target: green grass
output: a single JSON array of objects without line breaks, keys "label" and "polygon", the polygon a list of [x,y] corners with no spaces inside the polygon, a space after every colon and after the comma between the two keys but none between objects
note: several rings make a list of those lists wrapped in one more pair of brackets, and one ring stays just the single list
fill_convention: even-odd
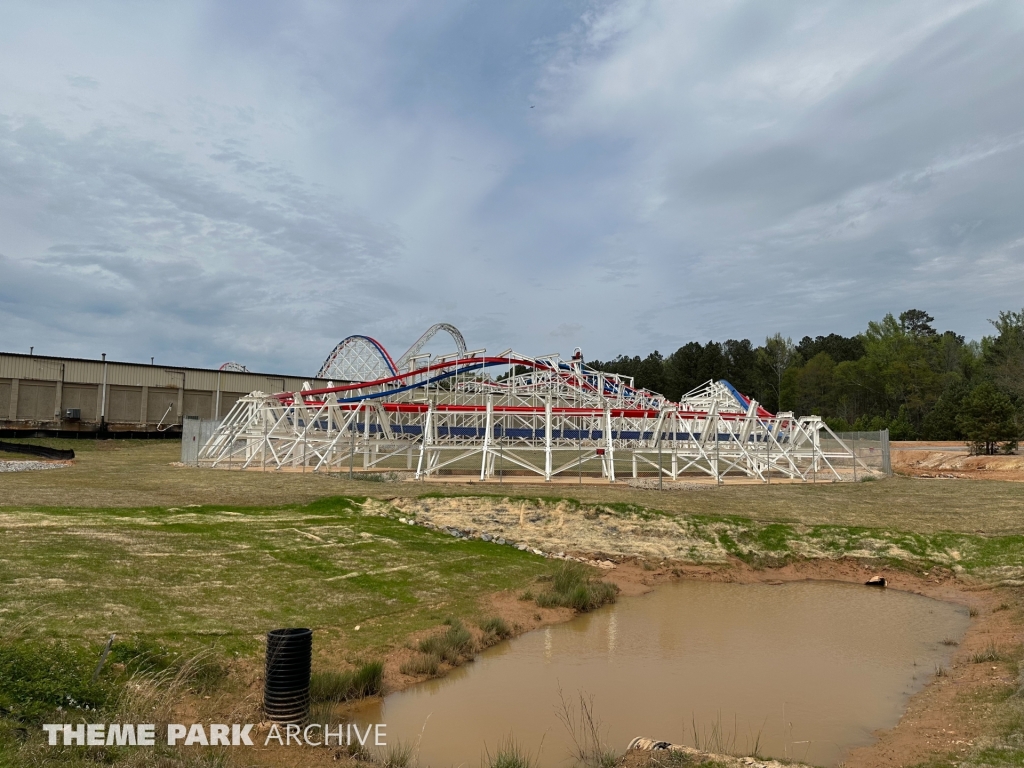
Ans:
[{"label": "green grass", "polygon": [[312,673],[310,681],[310,697],[312,702],[339,702],[377,695],[382,692],[384,665],[380,661],[363,664],[354,670],[342,672],[330,671],[319,671]]},{"label": "green grass", "polygon": [[471,657],[475,650],[475,645],[471,634],[458,619],[447,619],[448,627],[444,632],[432,635],[420,641],[417,648],[423,654],[436,656],[443,661],[455,667],[465,659]]},{"label": "green grass", "polygon": [[1000,746],[998,747],[990,747],[979,751],[976,755],[972,756],[972,763],[989,766],[1005,766],[1015,768],[1021,768],[1024,764],[1024,747]]},{"label": "green grass", "polygon": [[479,623],[479,626],[484,633],[486,637],[502,640],[511,637],[512,630],[504,619],[496,616],[487,619]]},{"label": "green grass", "polygon": [[315,631],[314,654],[342,645],[348,654],[374,657],[399,637],[436,624],[450,612],[472,617],[478,613],[477,600],[485,594],[521,586],[552,569],[551,562],[514,548],[458,539],[418,526],[408,526],[390,518],[361,514],[360,499],[332,498],[305,505],[269,508],[211,506],[169,509],[46,509],[0,514],[0,627],[25,624],[41,636],[75,638],[96,643],[117,632],[112,654],[125,653],[125,642],[165,649],[151,657],[154,663],[163,663],[161,653],[190,653],[207,646],[227,654],[251,655],[259,651],[258,637],[278,626],[311,626]]},{"label": "green grass", "polygon": [[1005,656],[997,649],[993,643],[990,643],[988,647],[982,651],[974,653],[970,659],[972,663],[990,663],[999,662],[1005,660]]},{"label": "green grass", "polygon": [[551,588],[537,595],[536,602],[539,607],[568,607],[580,612],[585,612],[615,601],[618,591],[617,585],[594,579],[591,569],[579,563],[568,561],[560,564],[553,575]]},{"label": "green grass", "polygon": [[116,696],[117,690],[107,675],[93,683],[92,676],[100,656],[100,648],[84,644],[61,641],[42,642],[18,638],[14,639],[0,639],[0,716],[21,723],[39,724],[59,708],[71,713],[82,713],[99,710],[110,704]]},{"label": "green grass", "polygon": [[484,762],[487,768],[533,768],[535,761],[533,756],[514,739],[510,736],[499,743],[493,756],[487,749]]},{"label": "green grass", "polygon": [[411,768],[414,764],[414,744],[398,740],[388,744],[388,745],[377,758],[380,768]]},{"label": "green grass", "polygon": [[400,670],[403,674],[414,676],[436,676],[440,671],[442,660],[437,654],[419,654],[401,665]]},{"label": "green grass", "polygon": [[[471,633],[460,620],[449,617],[445,619],[447,629],[424,638],[416,645],[417,655],[401,665],[400,670],[403,674],[414,676],[437,676],[443,663],[455,667],[470,659],[478,649]],[[511,632],[501,619],[491,619],[480,623],[481,627],[488,626],[497,629],[505,629],[510,636]],[[484,647],[494,643],[496,635],[485,630]]]},{"label": "green grass", "polygon": [[[1024,535],[1024,520],[1020,517],[1019,484],[984,480],[961,481],[927,480],[897,477],[872,483],[732,484],[697,493],[663,492],[629,488],[625,483],[558,487],[556,496],[549,487],[488,484],[437,486],[435,496],[506,496],[510,490],[524,499],[602,506],[612,511],[627,509],[658,510],[669,514],[738,516],[766,523],[854,526],[934,533],[949,531],[970,534],[980,530],[989,535]],[[28,441],[57,448],[73,448],[79,456],[71,469],[0,475],[0,508],[24,510],[33,507],[119,508],[134,509],[202,504],[245,506],[262,505],[288,505],[334,495],[389,497],[417,497],[424,492],[420,483],[374,483],[315,473],[250,472],[188,469],[171,465],[180,458],[180,442],[153,440],[74,440],[49,438]]]}]

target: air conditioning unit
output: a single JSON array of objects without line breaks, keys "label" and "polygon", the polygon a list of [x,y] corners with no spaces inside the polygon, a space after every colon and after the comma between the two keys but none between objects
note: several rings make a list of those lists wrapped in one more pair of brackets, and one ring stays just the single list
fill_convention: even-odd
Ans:
[{"label": "air conditioning unit", "polygon": [[81,412],[79,408],[69,408],[65,410],[65,419],[67,420],[76,421],[81,419]]}]

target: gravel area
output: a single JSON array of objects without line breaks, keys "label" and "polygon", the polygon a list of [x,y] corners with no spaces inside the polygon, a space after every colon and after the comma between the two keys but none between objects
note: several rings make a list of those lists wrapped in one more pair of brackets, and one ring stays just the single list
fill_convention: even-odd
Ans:
[{"label": "gravel area", "polygon": [[5,473],[38,470],[44,470],[64,468],[71,465],[67,462],[35,461],[30,460],[18,461],[8,461],[0,460],[0,473]]}]

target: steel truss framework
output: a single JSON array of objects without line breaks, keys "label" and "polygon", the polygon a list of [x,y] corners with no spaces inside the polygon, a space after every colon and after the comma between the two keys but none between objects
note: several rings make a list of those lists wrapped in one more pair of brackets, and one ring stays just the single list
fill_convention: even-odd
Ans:
[{"label": "steel truss framework", "polygon": [[200,464],[211,467],[282,469],[337,472],[354,468],[377,471],[403,464],[420,478],[445,472],[477,475],[482,482],[494,478],[498,461],[502,472],[515,469],[551,480],[561,475],[595,471],[612,483],[626,460],[632,477],[642,470],[672,480],[697,472],[721,482],[732,475],[770,482],[770,478],[850,480],[842,468],[872,472],[818,417],[796,417],[791,413],[772,414],[724,381],[710,381],[673,403],[656,393],[634,387],[632,379],[589,369],[578,354],[567,362],[556,355],[535,358],[507,351],[497,356],[463,350],[428,361],[412,356],[408,371],[392,371],[375,379],[326,388],[269,394],[255,392],[239,400],[200,452]]}]

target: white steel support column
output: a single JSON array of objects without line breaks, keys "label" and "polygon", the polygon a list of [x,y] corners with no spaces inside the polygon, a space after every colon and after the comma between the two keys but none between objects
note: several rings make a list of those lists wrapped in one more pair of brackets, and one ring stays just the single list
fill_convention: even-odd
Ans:
[{"label": "white steel support column", "polygon": [[612,438],[612,420],[610,407],[606,406],[604,410],[605,444],[606,442],[605,456],[607,464],[607,474],[610,483],[615,483],[614,454],[614,442]]},{"label": "white steel support column", "polygon": [[369,449],[370,431],[371,409],[364,401],[363,436],[363,468],[368,470],[370,462]]},{"label": "white steel support column", "polygon": [[545,482],[550,481],[553,467],[552,456],[552,441],[553,437],[552,418],[552,408],[551,397],[549,393],[545,400]]},{"label": "white steel support column", "polygon": [[821,468],[819,463],[820,449],[820,433],[819,424],[815,423],[812,425],[813,463],[813,472],[817,473]]},{"label": "white steel support column", "polygon": [[432,443],[431,438],[434,416],[433,401],[429,402],[420,445],[420,453],[416,470],[415,479],[419,480],[422,476],[424,467],[424,461],[427,452],[428,446]]},{"label": "white steel support column", "polygon": [[493,396],[487,395],[486,402],[485,432],[482,450],[480,480],[485,481],[488,474],[488,461],[493,433]]}]

